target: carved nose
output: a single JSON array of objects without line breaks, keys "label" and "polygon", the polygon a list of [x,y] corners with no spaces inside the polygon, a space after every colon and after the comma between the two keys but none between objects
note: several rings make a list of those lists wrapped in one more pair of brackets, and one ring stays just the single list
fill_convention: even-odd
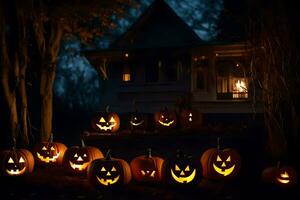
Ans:
[{"label": "carved nose", "polygon": [[109,172],[107,172],[107,176],[111,176],[111,173]]},{"label": "carved nose", "polygon": [[224,161],[221,166],[224,167],[226,167],[226,165]]},{"label": "carved nose", "polygon": [[83,161],[82,157],[80,155],[77,160],[78,161]]},{"label": "carved nose", "polygon": [[180,175],[183,176],[185,175],[184,171],[181,171]]}]

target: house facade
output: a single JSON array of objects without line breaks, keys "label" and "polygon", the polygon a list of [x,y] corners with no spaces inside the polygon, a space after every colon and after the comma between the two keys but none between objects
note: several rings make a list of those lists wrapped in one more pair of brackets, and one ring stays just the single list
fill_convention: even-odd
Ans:
[{"label": "house facade", "polygon": [[113,43],[108,49],[97,51],[84,52],[91,63],[105,79],[102,83],[101,97],[103,106],[108,105],[116,112],[131,112],[137,108],[143,112],[152,113],[164,107],[175,109],[181,106],[194,108],[204,113],[244,113],[261,112],[261,107],[253,105],[253,87],[249,75],[250,65],[249,56],[250,52],[244,43],[209,43],[202,41],[188,25],[162,0],[157,0],[150,6],[131,28]]}]

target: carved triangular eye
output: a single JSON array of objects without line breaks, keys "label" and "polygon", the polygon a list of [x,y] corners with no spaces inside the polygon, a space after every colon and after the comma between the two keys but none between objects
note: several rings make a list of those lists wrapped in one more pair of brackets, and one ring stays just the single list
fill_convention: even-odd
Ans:
[{"label": "carved triangular eye", "polygon": [[77,152],[74,156],[76,159],[78,156]]},{"label": "carved triangular eye", "polygon": [[110,170],[112,171],[116,171],[116,168],[114,167]]},{"label": "carved triangular eye", "polygon": [[102,116],[99,121],[101,123],[105,123],[106,122],[104,118]]},{"label": "carved triangular eye", "polygon": [[109,122],[114,123],[115,121],[115,120],[112,116]]},{"label": "carved triangular eye", "polygon": [[192,113],[189,113],[189,117],[192,117]]},{"label": "carved triangular eye", "polygon": [[10,157],[8,161],[8,163],[14,163],[13,159]]},{"label": "carved triangular eye", "polygon": [[164,118],[164,115],[161,115],[161,118]]},{"label": "carved triangular eye", "polygon": [[145,175],[146,174],[144,170],[141,170],[142,175]]},{"label": "carved triangular eye", "polygon": [[229,162],[231,162],[231,156],[229,156],[226,161]]},{"label": "carved triangular eye", "polygon": [[102,167],[101,170],[102,172],[106,171],[105,167]]},{"label": "carved triangular eye", "polygon": [[176,171],[180,171],[180,167],[179,169],[178,165],[175,165],[175,169]]},{"label": "carved triangular eye", "polygon": [[190,169],[189,165],[188,165],[185,170],[186,171],[190,171]]},{"label": "carved triangular eye", "polygon": [[53,146],[49,149],[53,151],[56,149],[53,147]]},{"label": "carved triangular eye", "polygon": [[153,177],[154,177],[154,176],[156,172],[157,171],[153,171],[150,176]]},{"label": "carved triangular eye", "polygon": [[222,160],[219,156],[218,154],[217,159],[217,161],[222,161]]},{"label": "carved triangular eye", "polygon": [[19,163],[25,163],[25,159],[24,161],[23,157],[20,157]]},{"label": "carved triangular eye", "polygon": [[87,157],[87,154],[84,154],[83,157]]},{"label": "carved triangular eye", "polygon": [[46,151],[47,149],[44,145],[42,149],[42,150]]}]

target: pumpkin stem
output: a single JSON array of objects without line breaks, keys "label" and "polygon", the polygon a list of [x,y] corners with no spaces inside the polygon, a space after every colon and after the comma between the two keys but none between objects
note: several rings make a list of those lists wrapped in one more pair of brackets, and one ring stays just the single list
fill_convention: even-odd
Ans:
[{"label": "pumpkin stem", "polygon": [[220,137],[218,137],[217,140],[217,149],[220,150]]},{"label": "pumpkin stem", "polygon": [[53,141],[53,133],[52,132],[49,138],[48,141],[50,143],[54,142]]},{"label": "pumpkin stem", "polygon": [[107,151],[105,156],[105,160],[111,160],[111,149],[107,149],[109,150]]},{"label": "pumpkin stem", "polygon": [[85,147],[85,143],[83,139],[81,139],[81,146],[84,147]]},{"label": "pumpkin stem", "polygon": [[151,158],[152,156],[152,149],[150,148],[147,149],[147,154],[146,158]]},{"label": "pumpkin stem", "polygon": [[109,109],[110,107],[111,106],[107,105],[105,110],[106,110],[107,113],[109,113]]}]

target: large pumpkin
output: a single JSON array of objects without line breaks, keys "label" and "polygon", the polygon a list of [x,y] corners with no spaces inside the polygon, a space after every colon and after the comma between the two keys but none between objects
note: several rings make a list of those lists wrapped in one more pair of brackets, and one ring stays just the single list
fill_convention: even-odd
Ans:
[{"label": "large pumpkin", "polygon": [[155,182],[162,181],[163,177],[163,164],[164,160],[162,158],[153,156],[151,154],[151,149],[148,149],[148,151],[147,155],[144,155],[136,157],[131,161],[130,165],[133,176],[136,181],[143,182]]},{"label": "large pumpkin", "polygon": [[64,154],[67,149],[67,148],[63,143],[53,142],[53,137],[51,136],[48,142],[42,142],[35,145],[33,152],[37,165],[42,166],[61,166],[63,162],[63,160]]},{"label": "large pumpkin", "polygon": [[88,170],[88,177],[91,184],[98,188],[103,188],[114,187],[124,185],[129,183],[131,179],[131,173],[129,164],[124,160],[122,159],[116,158],[112,158],[110,154],[109,150],[104,158],[95,160],[89,165]]},{"label": "large pumpkin", "polygon": [[97,132],[104,133],[112,133],[117,132],[120,126],[120,119],[116,112],[109,112],[108,106],[106,109],[106,112],[101,112],[96,115],[92,121],[92,123],[91,125],[93,130]]},{"label": "large pumpkin", "polygon": [[1,169],[1,174],[7,176],[19,176],[27,174],[32,172],[34,168],[34,158],[30,151],[29,151],[25,149],[15,149],[13,150],[7,150],[3,151],[0,153]]},{"label": "large pumpkin", "polygon": [[82,140],[82,145],[80,146],[74,146],[70,148],[67,149],[64,155],[63,161],[64,163],[64,167],[66,171],[74,174],[81,174],[86,173],[89,165],[93,160],[103,158],[103,154],[102,153],[98,148],[90,146],[85,146],[84,142]]},{"label": "large pumpkin", "polygon": [[202,174],[202,171],[200,163],[196,161],[193,157],[183,153],[182,151],[178,151],[175,157],[171,158],[164,162],[164,171],[165,175],[164,176],[168,184],[169,183],[175,185],[183,186],[187,186],[194,185],[200,182],[200,178]]},{"label": "large pumpkin", "polygon": [[201,113],[198,111],[189,109],[185,109],[181,111],[180,116],[180,124],[182,128],[182,129],[187,130],[197,130],[201,128],[203,123],[203,118],[202,113]]},{"label": "large pumpkin", "polygon": [[284,166],[276,165],[278,166],[269,167],[264,169],[262,173],[262,180],[267,183],[275,184],[281,187],[287,187],[295,185],[297,182],[297,171],[293,168],[289,166]]},{"label": "large pumpkin", "polygon": [[148,127],[148,121],[146,115],[138,112],[138,111],[135,112],[130,115],[129,121],[129,125],[130,129],[132,132],[136,132],[145,131]]},{"label": "large pumpkin", "polygon": [[159,130],[173,129],[176,128],[177,123],[177,119],[175,111],[170,111],[166,108],[165,108],[160,111],[155,113],[154,116],[155,127]]},{"label": "large pumpkin", "polygon": [[239,173],[241,162],[239,153],[236,150],[229,148],[221,150],[220,148],[219,141],[218,139],[218,147],[209,149],[204,152],[201,158],[201,162],[203,171],[203,177],[210,179],[220,180],[224,180],[233,178],[234,177]]}]

